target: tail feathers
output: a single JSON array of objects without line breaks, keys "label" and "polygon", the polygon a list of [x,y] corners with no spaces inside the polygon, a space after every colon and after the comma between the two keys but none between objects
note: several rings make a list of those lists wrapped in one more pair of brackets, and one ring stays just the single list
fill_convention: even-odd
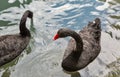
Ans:
[{"label": "tail feathers", "polygon": [[89,22],[88,26],[93,28],[96,29],[101,29],[101,22],[99,18],[96,18],[93,22]]}]

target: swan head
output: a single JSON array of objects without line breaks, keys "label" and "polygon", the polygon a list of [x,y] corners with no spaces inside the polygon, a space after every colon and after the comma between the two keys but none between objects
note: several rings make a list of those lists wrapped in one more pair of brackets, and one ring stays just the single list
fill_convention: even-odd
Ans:
[{"label": "swan head", "polygon": [[32,19],[33,17],[33,12],[32,12],[29,10],[28,10],[24,13],[28,13],[28,17]]},{"label": "swan head", "polygon": [[59,38],[63,38],[69,36],[72,32],[72,30],[64,28],[60,28],[62,29],[59,29],[57,33],[54,37],[53,40],[57,40]]}]

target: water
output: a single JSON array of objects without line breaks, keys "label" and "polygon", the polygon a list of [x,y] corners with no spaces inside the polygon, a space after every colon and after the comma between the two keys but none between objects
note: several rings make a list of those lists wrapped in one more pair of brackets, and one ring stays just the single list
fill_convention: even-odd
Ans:
[{"label": "water", "polygon": [[33,24],[32,22],[31,24],[29,18],[27,21],[27,26],[30,30],[32,34],[32,37],[31,41],[29,45],[23,53],[13,61],[7,64],[0,68],[0,77],[70,77],[70,75],[63,72],[61,66],[61,62],[63,54],[68,42],[69,38],[65,39],[60,39],[56,41],[53,41],[52,38],[59,28],[65,27],[68,28],[75,30],[77,32],[87,25],[89,21],[91,21],[98,17],[101,19],[102,23],[102,31],[101,44],[102,48],[101,52],[97,58],[87,67],[79,71],[81,75],[81,77],[119,77],[120,73],[120,33],[120,8],[120,1],[118,0],[99,0],[101,1],[95,0],[42,0],[7,0],[9,1],[5,0],[4,1],[0,1],[0,35],[10,34],[14,34],[19,32],[19,27],[18,27],[20,20],[21,17],[25,10],[30,10],[34,12]]}]

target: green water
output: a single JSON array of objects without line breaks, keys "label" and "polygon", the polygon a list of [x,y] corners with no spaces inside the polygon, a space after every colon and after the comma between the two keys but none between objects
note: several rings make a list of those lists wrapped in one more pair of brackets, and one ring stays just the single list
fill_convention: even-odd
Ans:
[{"label": "green water", "polygon": [[[67,0],[66,1],[62,0],[56,1],[58,0],[48,0],[50,1],[44,0],[14,0],[1,0],[0,3],[0,35],[11,34],[18,33],[19,31],[18,27],[20,19],[25,10],[30,10],[34,12],[34,17],[32,22],[31,24],[29,18],[27,22],[28,27],[31,32],[32,36],[32,38],[29,45],[28,46],[21,55],[11,62],[1,67],[0,68],[0,77],[70,77],[70,75],[66,74],[62,71],[61,65],[60,65],[64,51],[68,41],[61,39],[60,41],[54,42],[52,40],[53,36],[58,29],[62,27],[65,27],[73,29],[77,31],[79,30],[90,21],[96,17],[100,17],[102,21],[102,43],[101,41],[102,48],[100,56],[92,63],[89,66],[82,70],[80,70],[82,77],[119,77],[120,75],[120,56],[118,52],[120,52],[120,36],[119,34],[120,30],[120,26],[119,22],[120,20],[120,16],[119,12],[120,12],[119,8],[120,4],[120,0],[108,1],[110,2],[107,3],[111,5],[104,10],[103,11],[94,9],[96,8],[96,7],[104,5],[107,0],[99,0],[100,2],[93,1],[87,0],[82,2],[81,0],[75,0],[71,1]],[[12,3],[8,2],[10,1],[14,1]],[[96,13],[93,16],[92,13]],[[107,73],[103,73],[107,71]],[[83,5],[86,4],[86,6]]]}]

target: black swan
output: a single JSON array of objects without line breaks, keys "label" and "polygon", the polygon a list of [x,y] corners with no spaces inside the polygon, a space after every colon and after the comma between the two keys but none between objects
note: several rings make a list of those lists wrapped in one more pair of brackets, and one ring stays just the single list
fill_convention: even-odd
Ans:
[{"label": "black swan", "polygon": [[79,34],[72,30],[64,28],[60,29],[54,37],[54,41],[55,40],[59,38],[63,38],[69,36],[73,37],[72,38],[69,42],[67,47],[65,51],[62,63],[62,66],[63,70],[70,72],[74,72],[84,68],[85,67],[90,63],[97,57],[100,52],[101,48],[100,44],[101,30],[101,25],[100,25],[101,23],[99,18],[96,18],[93,22],[89,22],[88,26],[84,27],[83,30],[80,31]]},{"label": "black swan", "polygon": [[20,33],[18,34],[10,35],[6,35],[0,36],[0,66],[1,66],[11,61],[17,57],[18,56],[19,56],[22,51],[26,48],[29,43],[31,36],[30,32],[26,27],[26,23],[27,17],[31,18],[32,20],[33,14],[31,11],[27,10],[27,12],[26,10],[22,17],[20,23],[19,27],[20,31]]}]

